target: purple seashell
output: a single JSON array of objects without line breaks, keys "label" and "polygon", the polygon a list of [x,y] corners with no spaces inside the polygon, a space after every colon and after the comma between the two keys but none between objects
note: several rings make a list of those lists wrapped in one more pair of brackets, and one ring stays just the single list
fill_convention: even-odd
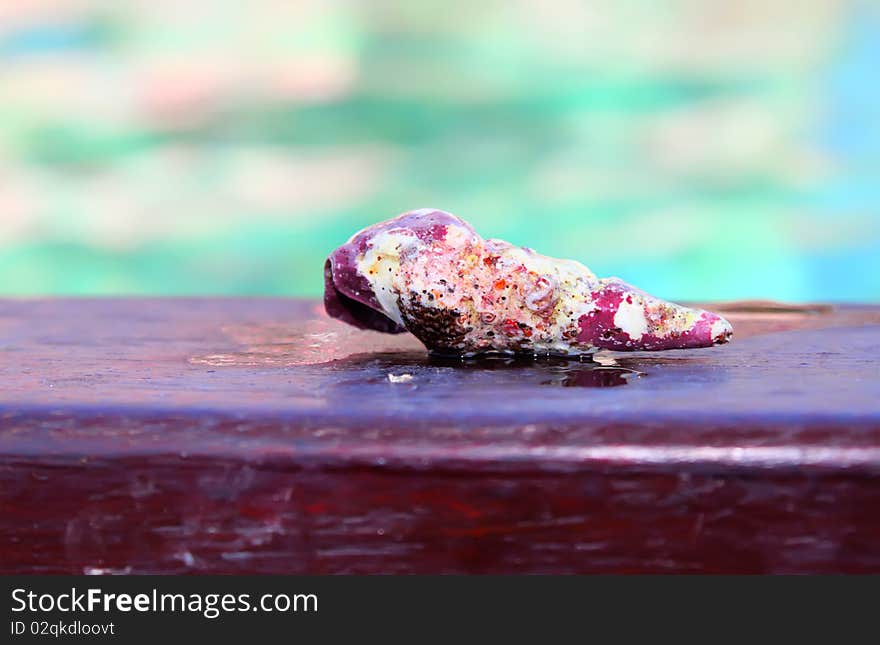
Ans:
[{"label": "purple seashell", "polygon": [[729,322],[716,314],[660,300],[615,278],[599,279],[581,263],[551,258],[500,240],[484,240],[466,222],[444,211],[422,208],[364,229],[330,254],[325,266],[325,307],[329,315],[361,328],[390,333],[413,332],[432,352],[467,355],[491,352],[572,355],[589,354],[602,349],[622,351],[677,349],[711,346],[727,342],[733,333]]}]

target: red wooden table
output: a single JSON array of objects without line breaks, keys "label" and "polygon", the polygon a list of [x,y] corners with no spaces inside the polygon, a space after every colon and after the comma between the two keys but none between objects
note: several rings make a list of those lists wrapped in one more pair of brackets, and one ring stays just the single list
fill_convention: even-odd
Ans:
[{"label": "red wooden table", "polygon": [[430,359],[413,338],[356,331],[326,318],[316,302],[262,299],[0,300],[0,573],[130,572],[134,573],[833,572],[880,572],[880,307],[781,307],[758,302],[714,307],[730,317],[737,332],[731,345],[704,350],[599,356],[599,365],[560,361],[451,362]]}]

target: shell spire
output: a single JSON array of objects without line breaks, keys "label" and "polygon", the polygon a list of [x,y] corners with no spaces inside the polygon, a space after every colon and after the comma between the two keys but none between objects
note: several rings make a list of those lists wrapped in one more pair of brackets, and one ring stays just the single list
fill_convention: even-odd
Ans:
[{"label": "shell spire", "polygon": [[329,315],[358,327],[389,333],[411,332],[432,351],[445,354],[470,355],[493,352],[568,355],[589,354],[601,349],[624,351],[677,349],[706,347],[727,342],[733,333],[730,323],[717,314],[664,301],[614,278],[598,278],[580,262],[550,258],[500,240],[481,238],[470,225],[448,212],[423,208],[365,228],[331,253],[325,265],[325,308]]}]

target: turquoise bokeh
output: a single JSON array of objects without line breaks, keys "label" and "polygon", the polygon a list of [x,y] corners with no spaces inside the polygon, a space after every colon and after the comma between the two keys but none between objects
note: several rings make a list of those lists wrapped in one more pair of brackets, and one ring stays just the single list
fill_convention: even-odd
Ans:
[{"label": "turquoise bokeh", "polygon": [[222,3],[193,0],[179,6],[157,2],[61,2],[48,14],[43,3],[21,2],[0,23],[0,294],[320,294],[323,257],[355,230],[408,209],[430,206],[449,210],[471,221],[480,233],[582,261],[600,275],[617,275],[665,298],[880,301],[880,82],[880,12],[874,3],[839,0],[782,0],[766,3],[657,1],[543,2],[272,2]]}]

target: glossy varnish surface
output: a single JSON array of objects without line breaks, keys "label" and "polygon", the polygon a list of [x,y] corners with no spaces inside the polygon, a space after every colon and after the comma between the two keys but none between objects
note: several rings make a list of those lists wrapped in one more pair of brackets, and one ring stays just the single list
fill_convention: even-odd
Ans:
[{"label": "glossy varnish surface", "polygon": [[785,307],[766,302],[712,306],[735,324],[732,344],[705,350],[599,355],[595,364],[554,360],[499,360],[468,362],[430,359],[413,338],[358,331],[327,319],[316,302],[279,300],[170,299],[166,300],[25,300],[0,302],[0,564],[2,572],[359,572],[880,571],[880,310],[869,307]]}]

